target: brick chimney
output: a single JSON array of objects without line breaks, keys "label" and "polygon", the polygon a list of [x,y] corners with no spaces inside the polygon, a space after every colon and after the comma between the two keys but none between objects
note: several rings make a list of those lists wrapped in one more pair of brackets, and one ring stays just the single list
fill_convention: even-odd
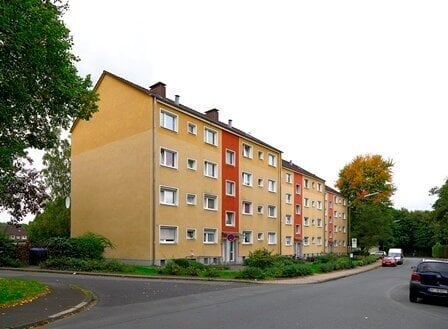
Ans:
[{"label": "brick chimney", "polygon": [[205,114],[210,120],[217,122],[219,121],[219,110],[217,109],[213,109],[206,111]]},{"label": "brick chimney", "polygon": [[166,86],[165,84],[161,82],[158,82],[150,86],[150,92],[159,96],[166,98]]}]

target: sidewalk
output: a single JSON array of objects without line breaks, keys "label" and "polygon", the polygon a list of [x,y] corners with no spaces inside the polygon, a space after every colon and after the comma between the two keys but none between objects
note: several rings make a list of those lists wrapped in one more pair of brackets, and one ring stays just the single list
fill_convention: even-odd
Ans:
[{"label": "sidewalk", "polygon": [[[39,326],[61,318],[69,316],[82,311],[95,303],[96,299],[92,293],[84,291],[79,287],[53,283],[49,285],[50,289],[50,293],[31,302],[26,304],[10,308],[0,309],[0,328],[27,328]],[[337,279],[376,269],[381,266],[381,262],[379,261],[373,264],[346,270],[337,271],[297,278],[262,281],[258,281],[259,284],[314,284]],[[176,279],[183,280],[187,279],[183,277]],[[115,276],[126,277],[126,275],[117,275]],[[151,279],[151,277],[143,277],[147,279]],[[82,273],[87,275],[90,273]],[[156,278],[161,280],[161,277]]]}]

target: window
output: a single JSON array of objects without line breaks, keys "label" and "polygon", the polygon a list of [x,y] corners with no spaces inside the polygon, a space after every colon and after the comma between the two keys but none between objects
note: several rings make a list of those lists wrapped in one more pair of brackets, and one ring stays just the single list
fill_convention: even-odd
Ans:
[{"label": "window", "polygon": [[253,156],[253,151],[252,146],[243,143],[242,148],[242,155],[247,158],[252,158]]},{"label": "window", "polygon": [[160,126],[167,129],[178,132],[177,131],[177,119],[178,121],[177,115],[174,114],[163,110],[161,110],[160,115]]},{"label": "window", "polygon": [[317,190],[320,192],[322,192],[322,185],[323,184],[319,183],[317,185]]},{"label": "window", "polygon": [[194,194],[187,194],[186,197],[186,203],[189,205],[195,205],[196,203],[196,195]]},{"label": "window", "polygon": [[296,189],[295,187],[296,194],[300,195],[301,193],[301,185],[300,184],[296,184]]},{"label": "window", "polygon": [[305,207],[309,207],[310,206],[309,203],[309,199],[308,198],[304,198],[304,205]]},{"label": "window", "polygon": [[215,178],[217,178],[218,174],[217,165],[218,164],[207,161],[204,161],[204,175],[208,177]]},{"label": "window", "polygon": [[163,148],[161,149],[160,158],[160,163],[163,167],[164,166],[172,168],[177,168],[177,152]]},{"label": "window", "polygon": [[277,161],[276,156],[272,154],[268,154],[268,165],[271,166],[276,167],[277,165]]},{"label": "window", "polygon": [[197,134],[197,128],[196,124],[189,122],[187,124],[187,129],[188,133],[195,135]]},{"label": "window", "polygon": [[317,245],[322,245],[322,237],[317,237]]},{"label": "window", "polygon": [[322,208],[322,201],[317,201],[317,208],[321,210]]},{"label": "window", "polygon": [[292,175],[290,173],[286,173],[285,176],[285,181],[288,183],[292,183]]},{"label": "window", "polygon": [[160,226],[159,233],[159,239],[160,243],[167,244],[173,244],[177,243],[177,227],[173,226]]},{"label": "window", "polygon": [[251,244],[252,242],[252,232],[250,231],[243,231],[243,244]]},{"label": "window", "polygon": [[188,158],[187,161],[187,168],[191,170],[196,170],[197,166],[197,161],[194,159],[192,159]]},{"label": "window", "polygon": [[178,193],[177,189],[168,187],[161,186],[163,187],[160,187],[160,202],[161,204],[170,205],[177,205],[177,193]]},{"label": "window", "polygon": [[301,234],[301,225],[300,224],[296,224],[295,227],[295,233],[297,234]]},{"label": "window", "polygon": [[228,226],[235,226],[235,214],[234,212],[226,211],[225,216],[225,225]]},{"label": "window", "polygon": [[276,233],[274,232],[268,232],[268,244],[273,245],[271,244],[276,244]]},{"label": "window", "polygon": [[292,216],[290,214],[286,214],[288,215],[285,215],[285,224],[290,225],[292,224]]},{"label": "window", "polygon": [[242,204],[242,213],[245,214],[251,215],[253,213],[252,208],[252,202],[248,201],[243,201]]},{"label": "window", "polygon": [[304,217],[304,226],[309,226],[309,217]]},{"label": "window", "polygon": [[226,150],[226,164],[233,165],[235,165],[235,152],[231,150]]},{"label": "window", "polygon": [[196,238],[196,229],[187,229],[186,232],[186,239],[189,240],[195,240]]},{"label": "window", "polygon": [[292,195],[290,193],[286,193],[285,197],[285,201],[287,204],[291,204],[292,202]]},{"label": "window", "polygon": [[308,179],[304,179],[304,186],[307,190],[309,187],[309,183]]},{"label": "window", "polygon": [[310,245],[309,244],[309,237],[307,236],[303,238],[303,244],[306,246]]},{"label": "window", "polygon": [[264,186],[264,182],[263,179],[259,178],[258,181],[258,185],[259,187],[263,187]]},{"label": "window", "polygon": [[290,236],[286,236],[285,239],[285,245],[287,246],[291,246],[292,244],[292,237]]},{"label": "window", "polygon": [[205,194],[204,197],[204,209],[211,210],[217,210],[218,208],[217,200],[217,196],[215,195]]},{"label": "window", "polygon": [[323,219],[319,218],[317,220],[317,225],[318,227],[322,227],[322,220]]},{"label": "window", "polygon": [[268,217],[272,218],[276,218],[276,206],[270,205],[268,207]]},{"label": "window", "polygon": [[217,146],[218,144],[218,136],[217,132],[208,128],[205,128],[204,133],[204,139],[205,143]]},{"label": "window", "polygon": [[243,185],[248,186],[252,186],[252,175],[251,173],[243,172],[242,175]]},{"label": "window", "polygon": [[203,242],[207,244],[211,244],[216,243],[217,231],[216,229],[204,229],[204,231]]},{"label": "window", "polygon": [[276,192],[276,182],[273,180],[268,180],[268,191],[272,192]]},{"label": "window", "polygon": [[259,214],[263,214],[264,212],[264,207],[261,205],[260,204],[257,208],[257,213]]},{"label": "window", "polygon": [[302,214],[301,213],[301,206],[300,204],[296,204],[295,207],[295,213],[298,215]]},{"label": "window", "polygon": [[235,182],[231,181],[226,181],[226,195],[233,196],[235,196]]},{"label": "window", "polygon": [[264,233],[258,233],[257,235],[257,239],[260,241],[264,240]]},{"label": "window", "polygon": [[264,155],[263,151],[258,151],[258,156],[259,160],[263,160],[264,159]]}]

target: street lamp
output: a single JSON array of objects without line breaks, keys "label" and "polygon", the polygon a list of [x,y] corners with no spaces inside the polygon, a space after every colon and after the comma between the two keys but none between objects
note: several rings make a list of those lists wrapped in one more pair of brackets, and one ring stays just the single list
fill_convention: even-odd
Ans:
[{"label": "street lamp", "polygon": [[[351,231],[351,214],[350,209],[352,205],[350,201],[351,200],[348,200],[347,207],[348,217],[347,215],[348,221],[348,246],[349,264],[349,268],[353,267],[352,266],[352,256],[353,258],[352,250],[353,242],[352,244]],[[381,192],[377,191],[365,195],[361,198],[365,198],[376,195],[380,193]]]}]

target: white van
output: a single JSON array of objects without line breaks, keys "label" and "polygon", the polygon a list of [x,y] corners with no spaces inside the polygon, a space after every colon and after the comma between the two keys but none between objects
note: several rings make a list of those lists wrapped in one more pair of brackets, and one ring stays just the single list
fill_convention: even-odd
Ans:
[{"label": "white van", "polygon": [[404,260],[404,258],[403,253],[401,248],[390,248],[388,252],[388,256],[394,257],[398,265],[399,264],[403,264]]}]

